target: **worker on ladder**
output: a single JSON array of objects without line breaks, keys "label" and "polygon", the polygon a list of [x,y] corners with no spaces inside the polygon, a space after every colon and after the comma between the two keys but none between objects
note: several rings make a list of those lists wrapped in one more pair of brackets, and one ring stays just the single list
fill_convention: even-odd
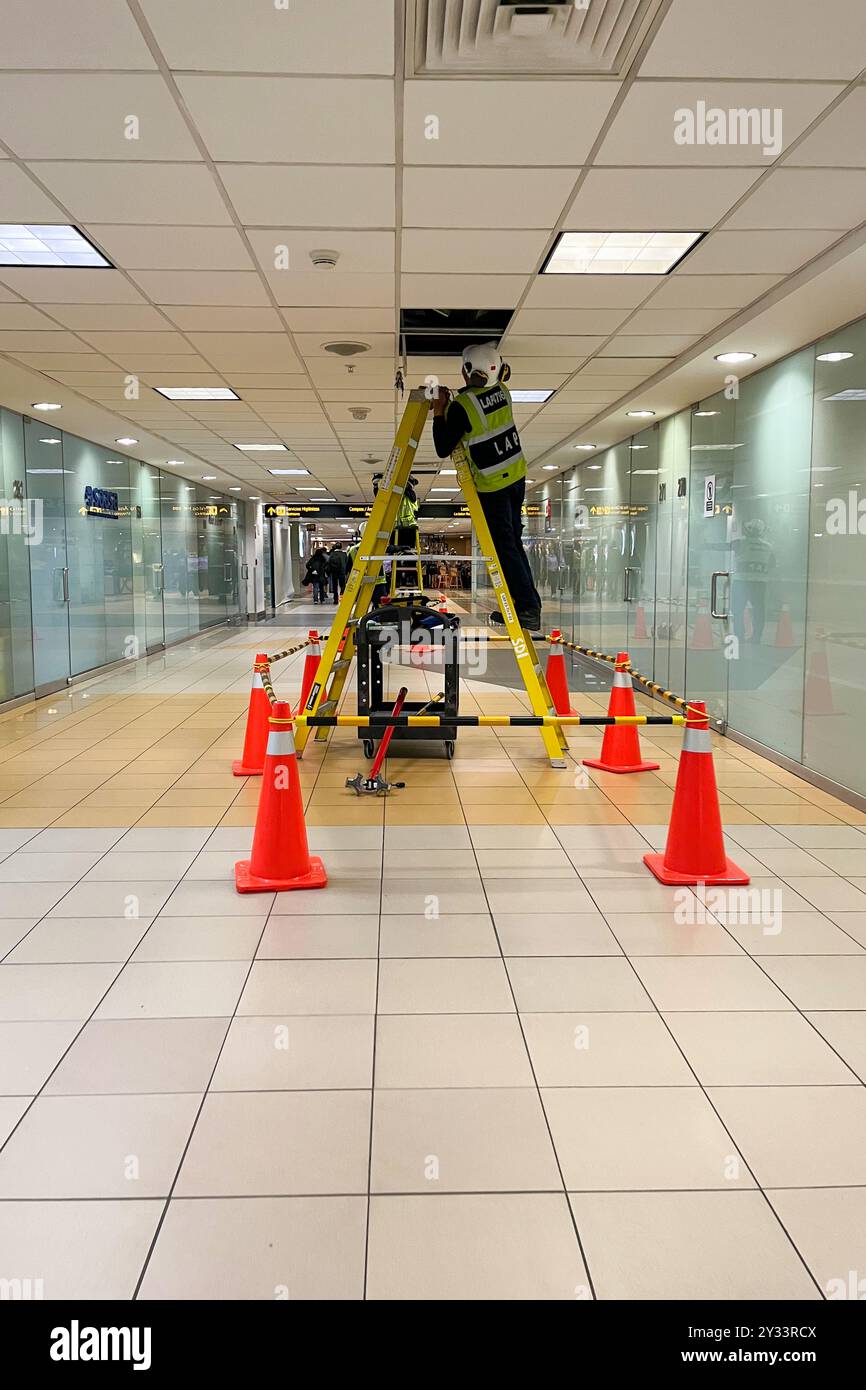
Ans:
[{"label": "worker on ladder", "polygon": [[[438,458],[448,457],[461,441],[467,450],[469,465],[507,587],[510,591],[521,626],[535,632],[541,627],[541,602],[522,543],[522,511],[525,493],[526,464],[513,416],[511,396],[504,382],[510,373],[502,361],[495,343],[466,346],[462,356],[462,372],[466,385],[454,396],[440,385],[433,399],[433,440]],[[492,623],[504,623],[500,611],[490,614]]]}]

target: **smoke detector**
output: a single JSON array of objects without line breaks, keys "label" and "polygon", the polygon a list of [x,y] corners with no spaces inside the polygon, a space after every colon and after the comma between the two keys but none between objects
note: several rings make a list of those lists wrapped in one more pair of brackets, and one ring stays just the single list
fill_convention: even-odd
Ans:
[{"label": "smoke detector", "polygon": [[339,252],[327,249],[319,249],[310,252],[310,258],[314,267],[324,269],[335,269],[339,256]]},{"label": "smoke detector", "polygon": [[357,406],[355,407],[350,407],[350,413],[356,421],[364,421],[370,412],[370,408]]},{"label": "smoke detector", "polygon": [[370,350],[370,345],[362,342],[354,341],[335,341],[323,345],[325,351],[341,357],[350,357],[358,355]]}]

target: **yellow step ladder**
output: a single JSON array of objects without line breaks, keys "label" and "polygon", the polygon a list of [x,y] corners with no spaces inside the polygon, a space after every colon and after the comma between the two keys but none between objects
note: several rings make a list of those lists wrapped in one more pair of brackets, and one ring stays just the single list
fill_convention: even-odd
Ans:
[{"label": "yellow step ladder", "polygon": [[[381,581],[383,565],[431,403],[423,387],[411,390],[386,469],[383,474],[345,590],[333,621],[304,710],[307,715],[336,714],[355,652],[355,637],[358,623],[369,611],[374,590]],[[481,552],[532,709],[535,715],[555,715],[556,711],[530,634],[520,626],[496,553],[472,477],[465,449],[460,444],[452,455],[474,527]],[[561,725],[556,724],[539,729],[552,767],[565,767],[568,745]],[[301,756],[311,729],[304,724],[295,730],[296,753]],[[331,729],[324,727],[315,729],[316,742],[326,742]]]}]

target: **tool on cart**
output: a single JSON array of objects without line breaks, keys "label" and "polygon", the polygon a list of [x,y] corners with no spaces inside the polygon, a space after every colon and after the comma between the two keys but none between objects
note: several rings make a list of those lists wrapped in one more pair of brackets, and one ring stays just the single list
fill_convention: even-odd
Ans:
[{"label": "tool on cart", "polygon": [[[454,756],[457,727],[449,721],[459,713],[459,678],[460,620],[457,615],[440,613],[425,600],[422,604],[400,602],[375,609],[359,621],[355,634],[357,653],[357,708],[360,715],[381,715],[390,712],[386,693],[386,663],[399,663],[401,653],[408,652],[410,666],[414,651],[423,651],[426,665],[433,665],[444,681],[441,723],[436,726],[418,727],[401,724],[396,727],[395,738],[403,745],[425,741],[442,743],[447,758]],[[403,714],[414,715],[422,713],[430,703],[405,700]],[[374,743],[368,730],[358,730],[367,757],[373,757]]]},{"label": "tool on cart", "polygon": [[[413,389],[410,393],[387,466],[384,470],[358,552],[304,709],[305,715],[335,715],[356,648],[356,636],[370,607],[397,520],[432,401],[423,388]],[[535,716],[555,716],[556,712],[530,633],[521,627],[497,557],[490,532],[479,501],[465,448],[459,444],[452,455],[479,547],[530,704]],[[561,724],[551,722],[538,727],[552,767],[566,767],[567,744]],[[311,726],[299,725],[297,732],[297,754],[301,757]],[[330,727],[315,727],[316,742],[328,739]],[[453,734],[448,737],[453,753]],[[344,642],[340,641],[345,630],[348,634]],[[408,731],[400,727],[400,737]]]},{"label": "tool on cart", "polygon": [[[352,788],[359,796],[364,794],[377,795],[387,795],[392,788],[405,788],[405,782],[387,782],[380,774],[394,730],[394,725],[385,729],[374,763],[365,779],[360,772],[355,777],[346,779],[346,788]],[[399,691],[391,713],[395,716],[400,715],[408,690],[403,686]]]}]

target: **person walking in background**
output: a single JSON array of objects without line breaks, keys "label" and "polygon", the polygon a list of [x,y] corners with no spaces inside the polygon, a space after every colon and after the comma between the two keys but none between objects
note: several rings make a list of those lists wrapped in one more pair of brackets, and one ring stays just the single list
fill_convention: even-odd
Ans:
[{"label": "person walking in background", "polygon": [[313,552],[308,560],[303,582],[312,585],[313,593],[313,604],[325,603],[326,584],[327,580],[326,570],[327,552],[323,546],[319,546]]},{"label": "person walking in background", "polygon": [[345,589],[348,572],[347,557],[339,542],[336,542],[327,556],[327,574],[330,587],[332,603],[338,604],[341,596]]}]

